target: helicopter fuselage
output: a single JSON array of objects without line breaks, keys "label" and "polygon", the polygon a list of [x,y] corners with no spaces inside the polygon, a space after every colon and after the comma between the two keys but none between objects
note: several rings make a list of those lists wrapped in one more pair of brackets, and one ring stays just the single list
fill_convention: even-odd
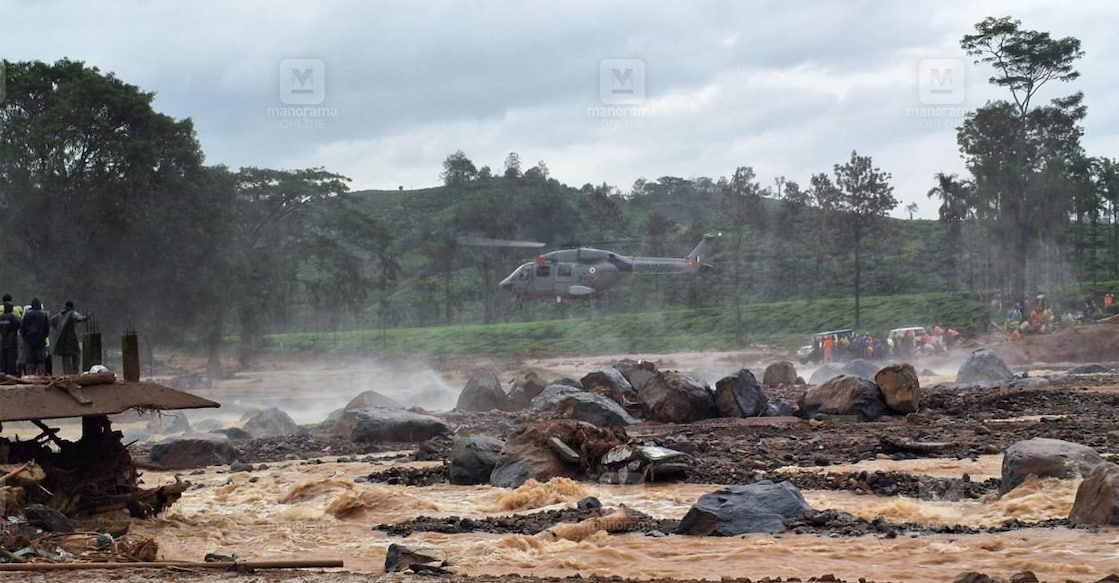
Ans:
[{"label": "helicopter fuselage", "polygon": [[565,299],[587,299],[596,297],[623,280],[632,273],[694,273],[706,266],[702,263],[710,248],[711,235],[707,235],[695,249],[685,258],[675,258],[624,256],[606,250],[584,247],[557,250],[540,255],[533,261],[521,265],[499,283],[500,288],[521,297],[554,298],[558,301]]}]

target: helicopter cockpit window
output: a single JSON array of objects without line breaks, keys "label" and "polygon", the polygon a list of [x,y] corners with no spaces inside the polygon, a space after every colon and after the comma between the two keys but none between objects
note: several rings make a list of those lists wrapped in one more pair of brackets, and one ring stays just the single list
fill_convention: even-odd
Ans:
[{"label": "helicopter cockpit window", "polygon": [[539,265],[536,269],[536,277],[550,277],[551,266],[549,265]]},{"label": "helicopter cockpit window", "polygon": [[530,274],[531,270],[530,268],[526,266],[518,271],[518,279],[524,280],[528,278]]},{"label": "helicopter cockpit window", "polygon": [[557,277],[567,277],[571,276],[572,272],[572,267],[569,265],[557,265]]}]

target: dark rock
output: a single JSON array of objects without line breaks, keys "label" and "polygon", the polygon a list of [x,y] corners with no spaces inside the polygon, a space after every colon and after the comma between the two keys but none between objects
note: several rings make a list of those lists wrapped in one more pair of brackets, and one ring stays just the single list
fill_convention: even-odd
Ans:
[{"label": "dark rock", "polygon": [[454,484],[465,485],[481,484],[488,483],[493,469],[497,464],[504,442],[493,437],[482,435],[474,436],[455,436],[452,442],[452,449],[449,473],[449,481]]},{"label": "dark rock", "polygon": [[28,523],[32,526],[38,527],[48,532],[57,533],[71,533],[75,530],[73,525],[67,517],[56,509],[37,503],[33,503],[27,505],[23,510]]},{"label": "dark rock", "polygon": [[148,456],[152,463],[166,469],[183,469],[203,467],[211,465],[228,465],[237,458],[238,452],[228,438],[210,434],[193,434],[185,436],[170,437],[153,445]]},{"label": "dark rock", "polygon": [[915,412],[919,409],[921,390],[917,374],[913,366],[907,363],[883,367],[874,377],[875,384],[877,384],[883,395],[886,405],[895,412],[903,414]]},{"label": "dark rock", "polygon": [[639,393],[643,412],[646,418],[662,422],[687,423],[715,417],[718,412],[712,392],[701,382],[690,377],[673,372],[659,372],[656,376],[643,384]]},{"label": "dark rock", "polygon": [[527,371],[514,381],[513,387],[502,407],[506,411],[522,411],[527,409],[531,406],[531,402],[535,397],[539,396],[548,385],[537,371]]},{"label": "dark rock", "polygon": [[335,435],[349,438],[356,442],[420,442],[437,437],[451,434],[451,426],[437,417],[405,411],[377,408],[365,408],[346,412],[335,426]]},{"label": "dark rock", "polygon": [[455,409],[459,411],[472,412],[485,412],[501,408],[505,403],[507,396],[495,372],[491,370],[480,370],[473,373],[459,396]]},{"label": "dark rock", "polygon": [[579,500],[576,505],[579,510],[590,510],[602,508],[602,503],[598,498],[591,496]]},{"label": "dark rock", "polygon": [[765,415],[771,417],[787,417],[796,416],[798,412],[796,404],[791,402],[787,399],[783,398],[778,398],[769,402]]},{"label": "dark rock", "polygon": [[405,409],[404,405],[392,398],[373,390],[368,390],[360,393],[349,401],[343,409],[348,410],[361,409],[373,407],[389,409]]},{"label": "dark rock", "polygon": [[443,552],[432,547],[409,545],[403,545],[392,542],[387,550],[384,568],[386,573],[410,571],[417,573],[434,574],[446,574],[446,559]]},{"label": "dark rock", "polygon": [[796,384],[798,378],[795,366],[791,361],[780,361],[767,366],[763,374],[762,384],[766,387],[775,388],[783,385],[792,386]]},{"label": "dark rock", "polygon": [[752,372],[747,369],[741,369],[733,376],[725,377],[716,382],[715,400],[720,416],[727,417],[751,417],[763,415],[767,411],[768,399]]},{"label": "dark rock", "polygon": [[617,427],[600,428],[578,421],[564,419],[560,420],[542,420],[524,424],[510,436],[501,452],[498,462],[490,477],[491,485],[509,488],[518,487],[530,478],[542,482],[558,476],[567,477],[577,477],[583,470],[580,464],[566,464],[548,443],[550,438],[556,438],[574,450],[585,454],[588,460],[596,461],[615,446],[626,442],[627,438],[624,429]]},{"label": "dark rock", "polygon": [[983,573],[972,571],[960,572],[953,580],[953,583],[993,583],[991,577]]},{"label": "dark rock", "polygon": [[1037,388],[1049,386],[1051,383],[1047,378],[1041,377],[1028,377],[1021,379],[1017,379],[1010,382],[1008,386],[1015,389],[1032,388]]},{"label": "dark rock", "polygon": [[637,393],[644,384],[644,383],[655,377],[658,369],[655,363],[651,361],[622,361],[613,365],[613,367],[619,370]]},{"label": "dark rock", "polygon": [[810,419],[817,414],[842,416],[855,415],[865,421],[873,421],[884,415],[887,409],[881,390],[873,381],[863,377],[846,375],[842,375],[815,387],[809,388],[798,400],[799,416]]},{"label": "dark rock", "polygon": [[247,441],[253,439],[253,436],[241,428],[234,427],[218,429],[208,433],[221,435],[231,440],[238,441]]},{"label": "dark rock", "polygon": [[638,422],[615,401],[601,395],[587,392],[565,393],[560,397],[558,407],[551,410],[566,418],[586,422],[599,427],[631,425]]},{"label": "dark rock", "polygon": [[1012,380],[1014,375],[999,356],[993,350],[986,348],[980,348],[970,354],[958,370],[956,382],[961,383],[999,383]]},{"label": "dark rock", "polygon": [[238,472],[251,472],[253,469],[253,465],[240,460],[236,460],[230,464],[230,471],[235,473]]},{"label": "dark rock", "polygon": [[813,385],[821,384],[837,376],[844,374],[841,366],[831,363],[827,363],[820,366],[809,378],[808,384]]},{"label": "dark rock", "polygon": [[587,391],[603,395],[623,406],[637,402],[637,392],[623,374],[617,369],[613,367],[606,367],[597,371],[589,373],[580,379],[581,386]]},{"label": "dark rock", "polygon": [[251,417],[243,424],[242,429],[254,438],[281,437],[299,434],[299,427],[289,415],[280,409],[273,407],[258,412]]},{"label": "dark rock", "polygon": [[586,392],[580,387],[575,387],[568,385],[555,383],[547,386],[537,397],[531,400],[530,409],[533,411],[550,411],[558,409],[568,395],[582,393]]},{"label": "dark rock", "polygon": [[865,360],[859,359],[854,359],[844,364],[842,368],[842,374],[862,377],[868,379],[873,379],[879,368],[874,364]]},{"label": "dark rock", "polygon": [[1095,374],[1108,372],[1112,369],[1105,365],[1098,363],[1091,363],[1076,366],[1071,368],[1066,371],[1066,374],[1074,375],[1089,374]]},{"label": "dark rock", "polygon": [[1022,571],[1012,575],[1009,580],[1010,583],[1039,583],[1039,579],[1037,578],[1036,574],[1031,571]]},{"label": "dark rock", "polygon": [[1082,482],[1078,488],[1073,506],[1068,518],[1073,524],[1107,526],[1119,525],[1119,465],[1107,461],[1094,467]]},{"label": "dark rock", "polygon": [[1029,475],[1034,475],[1040,478],[1051,477],[1062,479],[1073,479],[1088,475],[1092,469],[1104,462],[1095,450],[1083,445],[1063,440],[1044,438],[1033,438],[1014,443],[1006,450],[1002,464],[1000,496],[1008,492],[1024,482]]},{"label": "dark rock", "polygon": [[677,534],[696,535],[733,536],[749,533],[774,533],[783,531],[788,522],[803,517],[811,508],[795,486],[787,482],[773,483],[767,479],[747,485],[732,485],[702,496],[682,519],[676,531]]}]

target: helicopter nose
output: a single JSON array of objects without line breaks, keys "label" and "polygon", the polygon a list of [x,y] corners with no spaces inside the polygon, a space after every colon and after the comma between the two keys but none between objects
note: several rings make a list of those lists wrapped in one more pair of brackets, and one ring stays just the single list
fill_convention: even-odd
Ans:
[{"label": "helicopter nose", "polygon": [[513,277],[512,275],[502,280],[499,284],[500,288],[506,291],[512,292],[514,284]]}]

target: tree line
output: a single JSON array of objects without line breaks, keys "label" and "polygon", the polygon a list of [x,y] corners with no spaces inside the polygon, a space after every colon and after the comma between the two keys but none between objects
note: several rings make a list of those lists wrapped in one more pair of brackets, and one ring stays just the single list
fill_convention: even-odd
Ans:
[{"label": "tree line", "polygon": [[1087,156],[1079,142],[1086,112],[1080,92],[1037,105],[1036,92],[1049,81],[1073,81],[1080,42],[1022,29],[1017,20],[991,18],[962,39],[963,50],[994,69],[993,84],[1008,88],[1010,99],[991,102],[969,114],[957,132],[970,177],[936,174],[929,195],[940,200],[939,221],[895,220],[885,216],[898,205],[889,174],[860,152],[800,181],[783,177],[764,185],[747,164],[722,177],[639,179],[625,190],[608,184],[569,186],[552,177],[544,161],[525,169],[514,151],[494,170],[457,151],[445,158],[437,189],[350,192],[348,178],[323,168],[291,169],[241,168],[207,165],[190,119],[176,120],[152,109],[152,94],[79,61],[6,62],[7,90],[0,112],[0,286],[21,298],[39,295],[51,306],[70,298],[97,311],[107,333],[134,326],[156,341],[194,342],[207,348],[215,364],[233,336],[243,361],[249,364],[269,332],[299,330],[320,332],[564,317],[581,307],[541,302],[517,310],[495,283],[528,257],[519,249],[463,246],[463,235],[539,241],[552,245],[592,245],[628,254],[683,256],[705,232],[721,232],[712,272],[699,277],[635,277],[614,289],[594,309],[611,313],[722,306],[735,319],[739,342],[750,341],[741,313],[744,304],[799,298],[856,296],[852,324],[857,327],[862,296],[945,291],[1021,299],[1034,289],[1119,278],[1119,183],[1115,159]]}]

